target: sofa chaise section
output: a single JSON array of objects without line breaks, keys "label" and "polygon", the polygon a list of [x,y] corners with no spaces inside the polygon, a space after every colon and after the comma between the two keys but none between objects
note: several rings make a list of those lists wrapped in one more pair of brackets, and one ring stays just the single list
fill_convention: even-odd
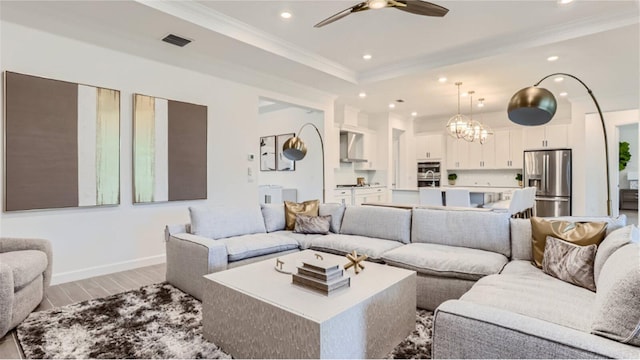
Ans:
[{"label": "sofa chaise section", "polygon": [[487,276],[481,279],[458,300],[447,301],[437,308],[434,317],[433,358],[640,358],[640,297],[635,289],[640,288],[640,248],[638,244],[638,228],[631,226],[622,228],[626,219],[603,218],[590,218],[591,221],[608,221],[608,235],[598,247],[594,264],[596,292],[568,283],[546,274],[531,263],[531,223],[527,220],[511,219],[513,255],[516,259],[507,264],[500,274]]}]

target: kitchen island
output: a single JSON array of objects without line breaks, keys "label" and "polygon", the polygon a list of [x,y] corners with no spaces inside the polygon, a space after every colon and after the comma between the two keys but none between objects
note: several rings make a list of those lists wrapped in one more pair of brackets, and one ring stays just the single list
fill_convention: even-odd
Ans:
[{"label": "kitchen island", "polygon": [[[504,187],[482,186],[443,186],[435,188],[444,192],[448,189],[468,189],[470,192],[470,197],[471,203],[477,204],[481,206],[485,204],[502,200],[509,198],[511,193],[519,187]],[[392,189],[392,203],[403,204],[419,204],[419,188],[406,188]]]}]

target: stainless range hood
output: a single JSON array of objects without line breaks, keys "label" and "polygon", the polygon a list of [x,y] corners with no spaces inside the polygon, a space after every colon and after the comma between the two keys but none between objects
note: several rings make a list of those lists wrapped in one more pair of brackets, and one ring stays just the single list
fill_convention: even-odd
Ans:
[{"label": "stainless range hood", "polygon": [[355,132],[341,130],[340,133],[340,163],[356,163],[367,162],[367,159],[362,159],[363,147],[363,134]]}]

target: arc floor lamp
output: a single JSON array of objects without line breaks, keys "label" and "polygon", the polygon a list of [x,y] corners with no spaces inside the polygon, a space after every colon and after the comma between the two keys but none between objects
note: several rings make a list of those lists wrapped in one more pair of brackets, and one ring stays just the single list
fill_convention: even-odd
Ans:
[{"label": "arc floor lamp", "polygon": [[552,76],[560,75],[569,77],[574,79],[584,86],[595,104],[600,118],[604,137],[606,165],[607,203],[607,214],[611,217],[611,195],[609,162],[608,143],[605,122],[598,102],[593,94],[592,90],[581,80],[573,75],[565,73],[554,73],[544,77],[534,85],[520,90],[512,96],[508,106],[508,116],[511,121],[517,124],[528,126],[535,126],[544,124],[550,121],[556,112],[557,102],[553,94],[549,91],[543,88],[537,87],[541,82]]},{"label": "arc floor lamp", "polygon": [[301,160],[305,157],[307,152],[307,148],[303,141],[299,137],[301,133],[305,127],[310,126],[314,128],[319,137],[321,146],[322,164],[322,198],[323,204],[325,201],[325,166],[324,145],[322,136],[318,128],[312,123],[305,123],[298,132],[298,136],[294,136],[286,140],[283,146],[283,153],[286,158],[295,161]]}]

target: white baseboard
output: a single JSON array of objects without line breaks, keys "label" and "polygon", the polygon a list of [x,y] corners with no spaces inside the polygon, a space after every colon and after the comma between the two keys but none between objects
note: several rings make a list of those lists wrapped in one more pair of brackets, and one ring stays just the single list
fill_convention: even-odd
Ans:
[{"label": "white baseboard", "polygon": [[160,255],[152,256],[133,260],[115,263],[92,267],[66,272],[53,274],[51,283],[52,285],[85,279],[87,278],[104,275],[117,272],[129,270],[141,267],[159,264],[166,262],[166,257],[164,253]]}]

